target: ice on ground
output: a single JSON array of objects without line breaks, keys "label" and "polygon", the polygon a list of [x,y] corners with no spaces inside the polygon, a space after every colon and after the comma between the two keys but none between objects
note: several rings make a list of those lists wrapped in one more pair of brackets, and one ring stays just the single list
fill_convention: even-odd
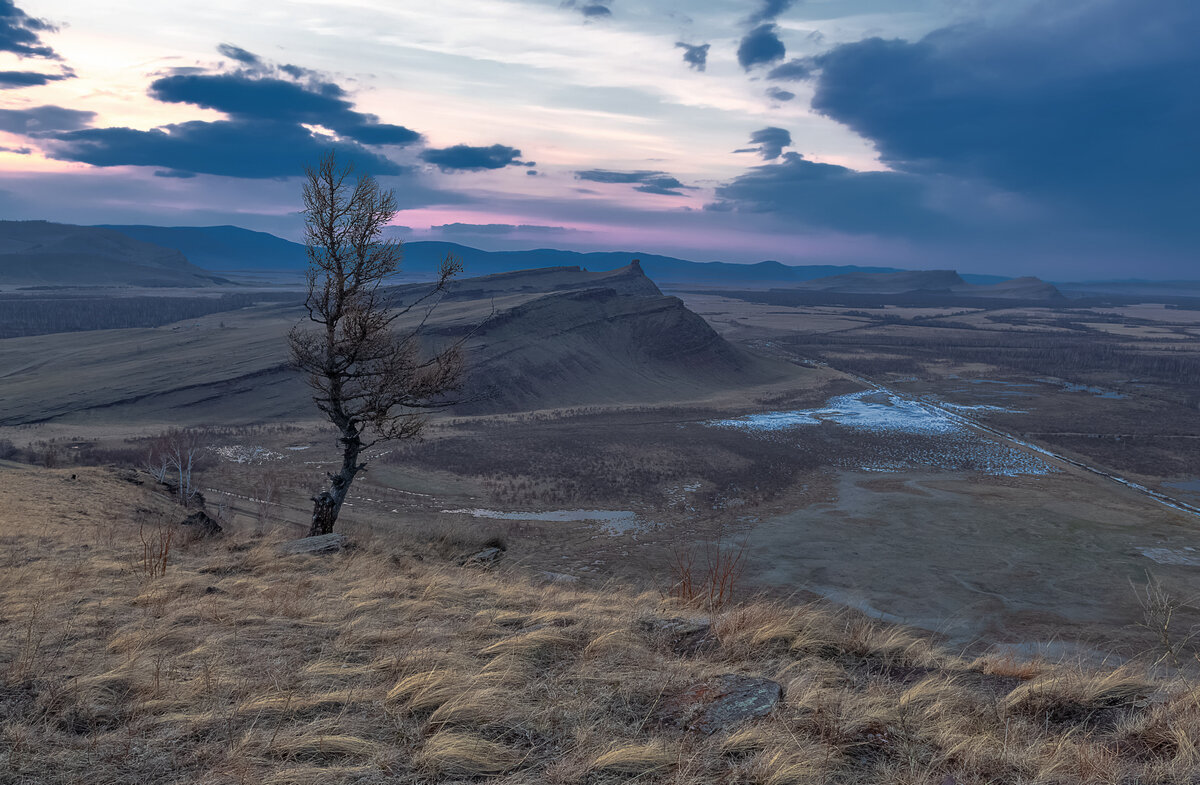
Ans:
[{"label": "ice on ground", "polygon": [[257,464],[284,459],[284,455],[261,446],[233,445],[208,448],[225,460],[230,462],[242,464]]},{"label": "ice on ground", "polygon": [[887,391],[866,390],[829,399],[824,408],[758,414],[732,419],[711,421],[705,424],[717,427],[739,428],[754,431],[767,431],[831,422],[860,430],[917,434],[944,434],[960,430],[962,426],[952,418],[925,403]]},{"label": "ice on ground", "polygon": [[1027,413],[1025,410],[1019,410],[1001,406],[981,404],[975,405],[966,405],[944,402],[940,402],[938,406],[957,412],[993,412],[1016,413],[1022,414]]},{"label": "ice on ground", "polygon": [[897,472],[920,466],[959,471],[976,471],[991,476],[1043,475],[1058,471],[1039,456],[1008,445],[977,432],[961,413],[1014,410],[985,405],[973,406],[948,405],[909,398],[887,390],[874,389],[833,397],[822,408],[765,413],[730,419],[708,421],[705,425],[765,433],[784,431],[828,423],[892,438],[882,443],[870,461],[853,467],[866,471]]},{"label": "ice on ground", "polygon": [[1183,566],[1200,566],[1200,553],[1188,548],[1181,550],[1174,550],[1166,548],[1138,548],[1139,552],[1144,556],[1159,564]]},{"label": "ice on ground", "polygon": [[528,511],[500,511],[476,508],[471,509],[441,510],[447,514],[466,514],[478,518],[520,521],[571,522],[598,522],[609,534],[620,534],[644,530],[650,525],[640,520],[634,511],[587,510],[560,510],[536,512]]}]

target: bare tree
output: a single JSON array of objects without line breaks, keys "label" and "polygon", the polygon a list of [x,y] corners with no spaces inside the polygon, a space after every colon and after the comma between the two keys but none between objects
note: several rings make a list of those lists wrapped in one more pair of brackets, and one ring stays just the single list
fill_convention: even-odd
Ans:
[{"label": "bare tree", "polygon": [[147,454],[142,466],[144,470],[151,474],[155,480],[161,483],[166,481],[167,474],[172,467],[167,442],[167,436],[164,432],[150,442]]},{"label": "bare tree", "polygon": [[193,485],[193,474],[202,461],[208,442],[208,435],[201,430],[190,428],[188,429],[174,429],[163,434],[158,441],[169,470],[175,477],[177,482],[176,489],[179,503],[187,507],[193,500],[200,498],[199,489]]},{"label": "bare tree", "polygon": [[[338,430],[342,456],[340,471],[329,474],[330,487],[311,498],[314,503],[309,537],[331,532],[354,479],[366,466],[364,452],[380,441],[413,438],[423,430],[426,410],[451,405],[446,395],[460,387],[463,374],[462,339],[433,354],[422,350],[422,328],[452,277],[462,270],[461,263],[449,255],[441,263],[437,279],[428,292],[402,305],[383,285],[397,270],[403,252],[399,241],[383,238],[383,230],[397,211],[394,191],[381,189],[372,176],[353,177],[353,167],[339,167],[332,152],[324,156],[316,169],[308,169],[303,191],[308,265],[307,325],[297,325],[289,335],[292,363],[307,373],[316,406]],[[407,329],[396,331],[396,321],[419,308]]]},{"label": "bare tree", "polygon": [[256,508],[257,529],[259,533],[265,531],[274,519],[274,509],[279,503],[281,488],[283,484],[281,474],[274,469],[268,468],[261,472],[253,492]]}]

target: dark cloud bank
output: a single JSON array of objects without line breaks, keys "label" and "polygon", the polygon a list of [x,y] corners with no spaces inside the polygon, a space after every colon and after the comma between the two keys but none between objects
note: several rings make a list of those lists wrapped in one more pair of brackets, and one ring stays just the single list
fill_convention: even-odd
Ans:
[{"label": "dark cloud bank", "polygon": [[[42,34],[57,32],[57,26],[44,19],[32,17],[9,0],[0,0],[0,52],[8,52],[20,59],[34,58],[58,61],[62,59],[56,51],[42,40]],[[0,71],[0,90],[37,86],[74,77],[74,73],[68,66],[62,66],[58,74],[49,74],[31,71]]]},{"label": "dark cloud bank", "polygon": [[[946,224],[952,213],[963,236],[971,232],[988,239],[1023,210],[1037,217],[1038,234],[1020,238],[1030,245],[1095,248],[1120,235],[1129,247],[1142,243],[1175,252],[1193,251],[1199,236],[1200,147],[1194,140],[1200,120],[1200,5],[1186,0],[1161,0],[1149,5],[1129,0],[1044,3],[1003,25],[963,24],[938,30],[917,41],[869,39],[836,47],[817,57],[783,63],[768,74],[776,80],[813,79],[813,108],[871,140],[892,172],[862,172],[814,163],[792,153],[776,165],[758,167],[720,188],[711,209],[777,213],[840,229],[907,236],[954,233]],[[934,210],[948,191],[977,198],[975,213],[967,215],[963,201]],[[762,146],[764,157],[777,148]]]},{"label": "dark cloud bank", "polygon": [[635,190],[640,192],[673,196],[684,196],[682,189],[690,188],[671,175],[661,171],[642,170],[630,172],[603,170],[587,170],[576,172],[575,177],[580,180],[602,183],[636,184]]},{"label": "dark cloud bank", "polygon": [[[256,179],[297,176],[329,149],[335,151],[339,158],[375,175],[404,175],[414,169],[392,159],[379,148],[416,146],[423,141],[421,134],[411,128],[381,121],[376,115],[357,111],[346,90],[319,73],[292,64],[272,65],[253,53],[230,44],[220,44],[217,51],[236,64],[235,70],[212,73],[190,67],[152,81],[147,93],[160,102],[192,105],[222,112],[227,120],[178,122],[147,131],[122,127],[89,128],[94,114],[51,106],[0,113],[0,124],[6,130],[27,134],[44,146],[51,157],[103,167],[122,166],[157,167],[157,176],[183,178],[204,174]],[[496,169],[511,165],[532,166],[533,162],[521,162],[519,149],[497,145],[475,147],[464,145],[422,150],[418,158],[446,172]]]}]

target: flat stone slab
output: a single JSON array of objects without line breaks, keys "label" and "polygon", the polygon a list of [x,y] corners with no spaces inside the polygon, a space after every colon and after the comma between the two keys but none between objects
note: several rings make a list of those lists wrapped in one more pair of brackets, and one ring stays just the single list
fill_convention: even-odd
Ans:
[{"label": "flat stone slab", "polygon": [[665,720],[684,730],[709,735],[720,730],[731,728],[746,720],[764,716],[774,709],[783,697],[781,685],[769,679],[735,674],[724,674],[713,679],[693,685],[667,701],[662,711]]},{"label": "flat stone slab", "polygon": [[478,565],[482,566],[492,564],[500,557],[503,551],[500,547],[490,547],[473,554],[461,557],[458,562],[459,566]]},{"label": "flat stone slab", "polygon": [[336,533],[302,538],[281,544],[276,551],[282,556],[304,554],[324,554],[336,552],[345,549],[348,544],[348,538],[344,535]]},{"label": "flat stone slab", "polygon": [[703,617],[694,617],[690,618],[676,617],[662,618],[650,617],[639,620],[640,628],[651,637],[668,642],[676,653],[687,655],[695,655],[713,649],[718,645],[718,640],[712,631],[710,619]]}]

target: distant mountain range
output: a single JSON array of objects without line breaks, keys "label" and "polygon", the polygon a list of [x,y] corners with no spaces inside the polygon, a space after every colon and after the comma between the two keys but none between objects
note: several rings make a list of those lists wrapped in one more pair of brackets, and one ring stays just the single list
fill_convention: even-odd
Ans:
[{"label": "distant mountain range", "polygon": [[[543,267],[579,267],[589,270],[609,270],[627,265],[636,257],[645,273],[660,284],[779,285],[850,273],[880,273],[901,272],[896,268],[847,265],[787,265],[774,261],[746,264],[719,262],[696,262],[665,256],[632,252],[579,252],[548,249],[521,251],[486,251],[450,242],[430,241],[404,242],[403,273],[418,277],[433,277],[446,254],[453,254],[465,262],[465,275],[471,277]],[[180,250],[194,264],[218,272],[253,271],[302,272],[306,265],[305,246],[272,235],[231,226],[199,227],[166,227],[123,225],[105,225],[132,238]],[[994,283],[1006,279],[998,276],[965,276],[972,283]]]},{"label": "distant mountain range", "polygon": [[20,286],[121,286],[186,287],[209,286],[227,281],[193,264],[179,250],[144,241],[110,229],[59,224],[45,221],[0,221],[0,284]]},{"label": "distant mountain range", "polygon": [[[0,222],[0,285],[89,286],[203,286],[225,281],[223,275],[235,273],[301,274],[307,267],[305,246],[264,232],[232,226],[170,227],[139,225],[107,225],[84,227],[38,221]],[[464,276],[475,278],[541,268],[608,270],[623,268],[637,258],[646,276],[663,286],[769,289],[779,288],[842,294],[900,294],[936,292],[967,296],[1037,300],[1062,296],[1054,286],[1034,278],[958,274],[950,270],[910,271],[895,268],[849,265],[788,265],[773,260],[755,263],[697,262],[661,255],[632,252],[581,252],[546,249],[519,251],[487,251],[449,242],[405,241],[402,273],[412,281],[434,278],[440,262],[450,253],[465,263]]]}]

